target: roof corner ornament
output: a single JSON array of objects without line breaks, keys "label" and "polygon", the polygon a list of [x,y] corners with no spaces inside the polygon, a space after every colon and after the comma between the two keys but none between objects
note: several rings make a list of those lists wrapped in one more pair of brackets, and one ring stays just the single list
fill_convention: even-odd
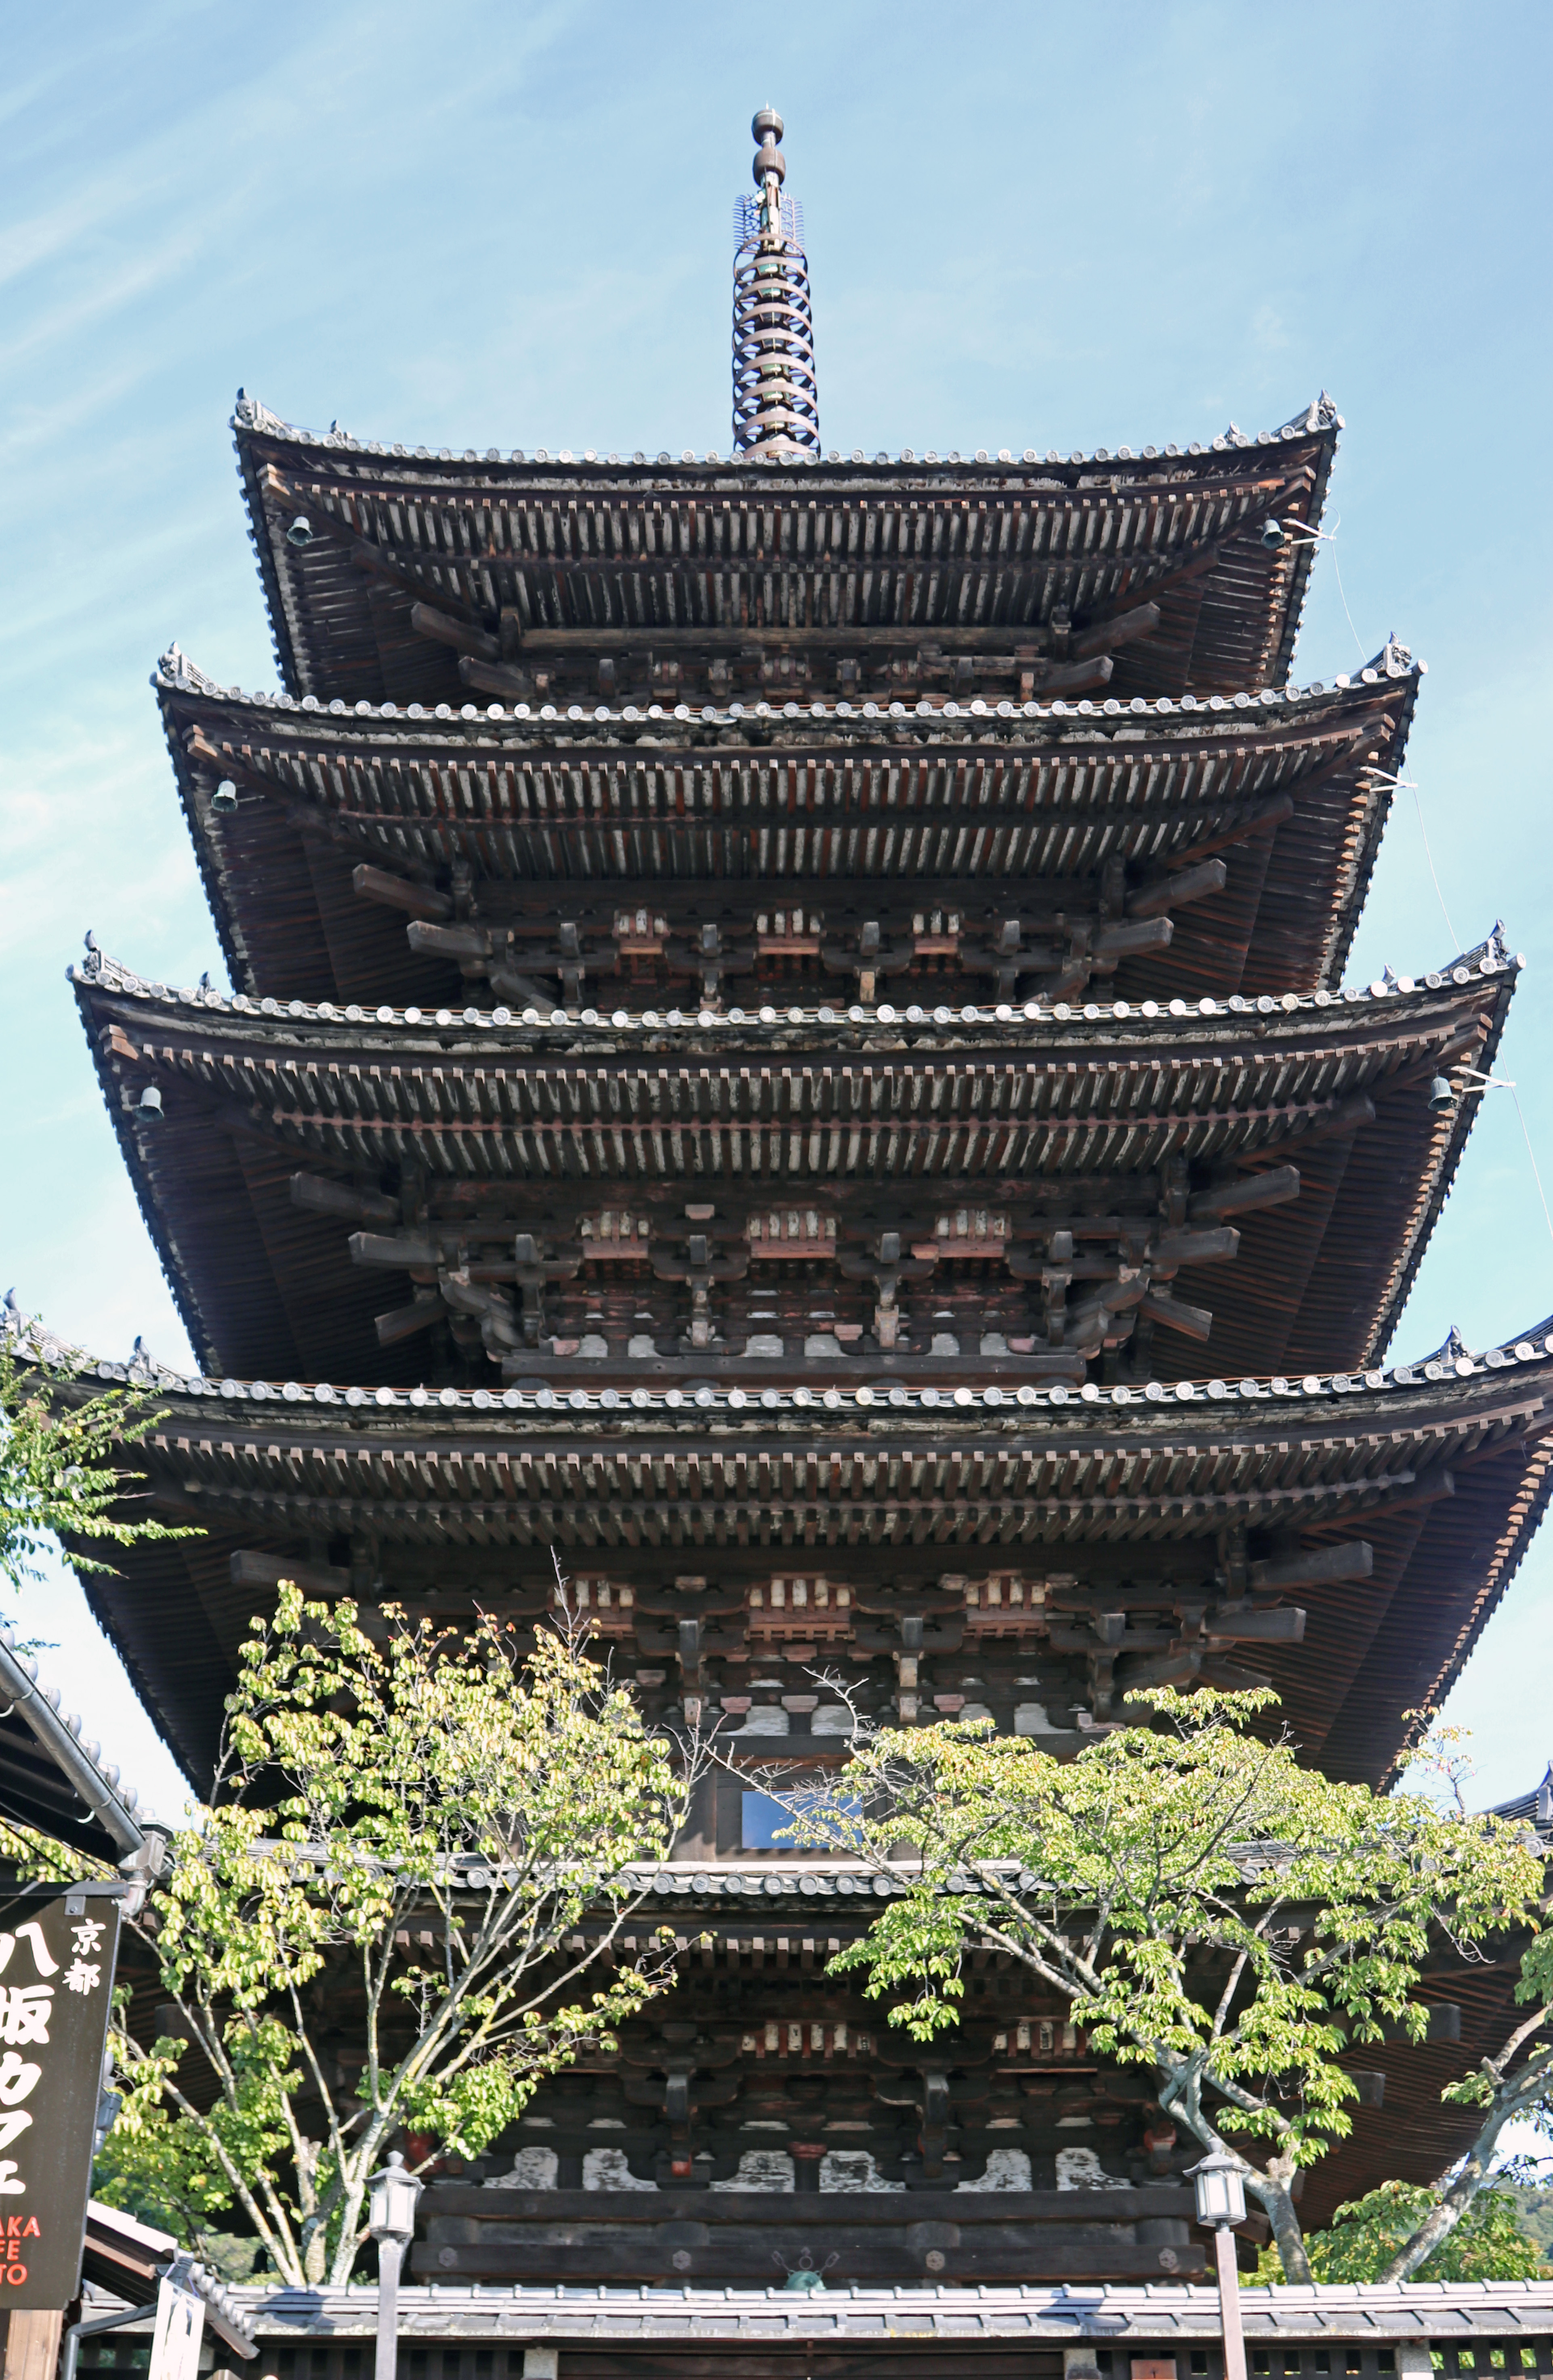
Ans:
[{"label": "roof corner ornament", "polygon": [[1469,1348],[1456,1326],[1452,1324],[1444,1342],[1427,1355],[1420,1359],[1415,1368],[1420,1369],[1432,1363],[1453,1368],[1462,1362],[1472,1363],[1474,1359],[1474,1351]]},{"label": "roof corner ornament", "polygon": [[733,429],[734,454],[771,457],[814,455],[819,453],[812,311],[801,211],[796,201],[783,193],[786,164],[779,146],[783,121],[774,110],[763,107],[752,120],[752,138],[759,144],[751,173],[758,197],[735,199],[733,348]]},{"label": "roof corner ornament", "polygon": [[169,685],[178,691],[214,694],[220,691],[215,681],[196,667],[175,640],[160,656],[152,682]]},{"label": "roof corner ornament", "polygon": [[142,1335],[136,1334],[127,1369],[131,1378],[157,1382],[162,1378],[164,1369],[147,1345]]}]

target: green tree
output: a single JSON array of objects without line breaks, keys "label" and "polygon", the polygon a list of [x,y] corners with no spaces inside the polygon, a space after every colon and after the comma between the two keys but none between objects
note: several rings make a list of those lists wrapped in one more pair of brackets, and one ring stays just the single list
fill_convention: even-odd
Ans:
[{"label": "green tree", "polygon": [[1429,2022],[1415,1987],[1444,1938],[1464,1950],[1537,1918],[1544,1859],[1513,1826],[1442,1812],[1423,1795],[1379,1795],[1302,1767],[1290,1742],[1256,1738],[1249,1723],[1275,1699],[1268,1693],[1151,1694],[1157,1722],[1107,1732],[1061,1762],[1025,1739],[993,1738],[984,1722],[883,1732],[857,1742],[844,1800],[784,1790],[795,1841],[843,1848],[894,1881],[895,1892],[868,1932],[831,1963],[867,1971],[868,1994],[890,2001],[889,2020],[923,2042],[955,2027],[969,1949],[1002,1951],[1064,2000],[1099,2054],[1152,2068],[1159,2104],[1203,2146],[1234,2155],[1249,2193],[1266,2209],[1287,2277],[1306,2280],[1311,2273],[1291,2189],[1296,2175],[1350,2131],[1357,2088],[1340,2054],[1397,2027],[1418,2039]]},{"label": "green tree", "polygon": [[79,1393],[78,1362],[27,1335],[27,1326],[0,1326],[0,1575],[16,1589],[44,1575],[37,1565],[51,1538],[66,1540],[68,1559],[79,1573],[112,1574],[111,1566],[84,1552],[83,1542],[120,1546],[197,1536],[197,1528],[173,1527],[126,1511],[145,1485],[140,1475],[118,1464],[117,1453],[141,1441],[163,1417],[153,1400],[136,1390],[117,1388],[85,1398]]},{"label": "green tree", "polygon": [[273,1620],[251,1623],[211,1802],[171,1843],[164,1870],[131,1925],[155,1961],[157,2001],[176,2008],[178,2028],[144,2046],[121,2007],[112,2038],[124,2099],[100,2186],[114,2203],[164,2209],[195,2234],[223,2211],[240,2207],[279,2277],[298,2286],[347,2277],[363,2238],[366,2182],[392,2142],[423,2134],[421,2167],[436,2153],[475,2155],[519,2113],[538,2082],[597,2042],[673,1978],[666,1957],[620,1958],[618,1930],[641,1895],[628,1866],[661,1862],[683,1821],[697,1751],[648,1737],[635,1702],[589,1658],[578,1633],[543,1628],[527,1657],[509,1628],[485,1618],[464,1634],[410,1623],[389,1606],[380,1641],[368,1637],[351,1603],[312,1604],[284,1584]]},{"label": "green tree", "polygon": [[[1360,2199],[1337,2207],[1329,2229],[1307,2237],[1306,2245],[1312,2277],[1318,2282],[1374,2282],[1385,2279],[1397,2258],[1407,2252],[1441,2201],[1442,2192],[1390,2180]],[[1508,2189],[1491,2185],[1482,2191],[1434,2252],[1410,2266],[1410,2277],[1444,2282],[1537,2278],[1547,2272],[1542,2247],[1523,2229],[1521,2209]],[[1275,2282],[1283,2277],[1272,2250],[1265,2252],[1256,2276],[1259,2282]]]},{"label": "green tree", "polygon": [[1515,1997],[1520,2005],[1535,2003],[1497,2052],[1487,2056],[1441,2094],[1446,2102],[1479,2112],[1479,2130],[1466,2155],[1437,2185],[1414,2231],[1398,2246],[1379,2277],[1392,2282],[1413,2277],[1452,2277],[1441,2262],[1456,2227],[1471,2218],[1481,2193],[1493,2183],[1502,2139],[1509,2126],[1528,2127],[1553,2144],[1553,1929],[1537,1932],[1522,1955]]},{"label": "green tree", "polygon": [[[1553,2185],[1539,2178],[1514,2179],[1501,2173],[1495,2178],[1494,2187],[1511,2199],[1517,2211],[1517,2219],[1523,2232],[1536,2245],[1547,2268],[1553,2273]],[[1534,2170],[1536,2175],[1544,2174],[1547,2168],[1539,2164]]]}]

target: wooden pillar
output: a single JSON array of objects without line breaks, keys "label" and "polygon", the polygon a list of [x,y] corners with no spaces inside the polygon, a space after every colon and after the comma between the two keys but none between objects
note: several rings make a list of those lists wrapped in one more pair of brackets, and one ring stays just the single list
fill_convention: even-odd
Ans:
[{"label": "wooden pillar", "polygon": [[3,2380],[55,2380],[60,2350],[64,2319],[64,2311],[9,2311],[4,2355]]}]

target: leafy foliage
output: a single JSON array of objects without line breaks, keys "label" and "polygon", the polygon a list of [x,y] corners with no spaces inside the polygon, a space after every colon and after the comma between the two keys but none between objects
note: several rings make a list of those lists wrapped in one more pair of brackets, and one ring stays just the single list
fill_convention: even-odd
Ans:
[{"label": "leafy foliage", "polygon": [[1536,2245],[1547,2269],[1553,2272],[1553,2183],[1514,2180],[1507,2182],[1501,2180],[1494,2186],[1514,2204],[1520,2229]]},{"label": "leafy foliage", "polygon": [[[1308,2237],[1306,2244],[1313,2277],[1319,2282],[1371,2282],[1379,2280],[1441,2201],[1441,2192],[1390,2180],[1357,2201],[1338,2206],[1329,2229]],[[1511,2191],[1491,2186],[1481,2192],[1442,2242],[1413,2273],[1413,2279],[1444,2282],[1539,2278],[1545,2274],[1544,2249],[1524,2229],[1520,2207]],[[1284,2277],[1270,2249],[1262,2255],[1256,2277],[1259,2282],[1275,2282]]]},{"label": "leafy foliage", "polygon": [[795,1840],[841,1846],[895,1879],[898,1890],[867,1934],[831,1963],[867,1971],[868,1995],[890,2001],[889,2021],[925,2043],[955,2028],[970,1949],[1003,1950],[1065,2000],[1098,2054],[1152,2068],[1161,2107],[1205,2147],[1229,2149],[1269,2217],[1288,2278],[1310,2277],[1290,2183],[1350,2131],[1357,2088],[1340,2056],[1395,2027],[1420,2039],[1429,2018],[1416,1993],[1424,1961],[1443,1933],[1464,1957],[1512,1925],[1535,1924],[1543,1862],[1512,1826],[1441,1812],[1422,1795],[1383,1797],[1302,1767],[1291,1743],[1254,1738],[1248,1724],[1275,1699],[1268,1693],[1176,1694],[1151,1694],[1159,1725],[1117,1729],[1060,1762],[1025,1739],[992,1738],[985,1722],[881,1733],[860,1744],[847,1779],[863,1804],[857,1815],[789,1792]]},{"label": "leafy foliage", "polygon": [[381,1643],[367,1636],[355,1606],[309,1603],[283,1585],[275,1615],[245,1643],[212,1801],[174,1841],[166,1872],[135,1923],[155,1957],[161,1997],[177,2010],[178,2034],[139,2043],[122,2012],[113,2037],[125,2097],[101,2184],[111,2202],[176,2209],[184,2230],[240,2206],[280,2277],[299,2285],[348,2277],[363,2235],[366,2182],[392,2141],[423,2134],[440,2145],[422,2154],[475,2155],[519,2113],[538,2083],[642,2006],[673,1973],[664,1961],[616,1961],[613,1941],[637,1896],[626,1867],[662,1859],[682,1820],[695,1767],[647,1735],[635,1703],[588,1658],[578,1636],[544,1630],[526,1658],[509,1629],[484,1619],[467,1635],[410,1624],[391,1606]]},{"label": "leafy foliage", "polygon": [[[1476,2111],[1479,2130],[1467,2155],[1443,2180],[1412,2236],[1400,2246],[1380,2277],[1395,2282],[1434,2269],[1455,2227],[1467,2219],[1480,2193],[1497,2179],[1495,2164],[1506,2129],[1516,2124],[1553,2145],[1553,1930],[1537,1931],[1523,1953],[1515,1997],[1519,2004],[1535,2003],[1531,2013],[1518,2022],[1503,2043],[1442,2092],[1445,2102]],[[1511,2178],[1528,2169],[1518,2160]]]},{"label": "leafy foliage", "polygon": [[81,1551],[81,1541],[126,1546],[200,1535],[197,1529],[167,1526],[148,1517],[127,1517],[125,1508],[143,1484],[139,1475],[115,1462],[116,1451],[140,1442],[163,1417],[152,1401],[136,1390],[116,1388],[83,1400],[65,1397],[79,1374],[74,1362],[47,1356],[9,1330],[0,1329],[0,1575],[16,1589],[44,1575],[37,1565],[51,1536],[69,1540],[71,1563],[79,1573],[112,1574],[111,1566]]}]

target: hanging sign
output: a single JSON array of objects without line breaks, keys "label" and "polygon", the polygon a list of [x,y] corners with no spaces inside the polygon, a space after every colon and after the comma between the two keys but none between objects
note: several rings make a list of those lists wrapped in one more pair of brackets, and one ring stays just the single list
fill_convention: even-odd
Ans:
[{"label": "hanging sign", "polygon": [[148,2380],[198,2380],[205,2309],[204,2301],[194,2290],[180,2285],[176,2265],[173,2274],[161,2279]]},{"label": "hanging sign", "polygon": [[0,1892],[0,2310],[60,2310],[79,2292],[86,2214],[117,1942],[119,1910],[115,1888],[50,1886]]}]

